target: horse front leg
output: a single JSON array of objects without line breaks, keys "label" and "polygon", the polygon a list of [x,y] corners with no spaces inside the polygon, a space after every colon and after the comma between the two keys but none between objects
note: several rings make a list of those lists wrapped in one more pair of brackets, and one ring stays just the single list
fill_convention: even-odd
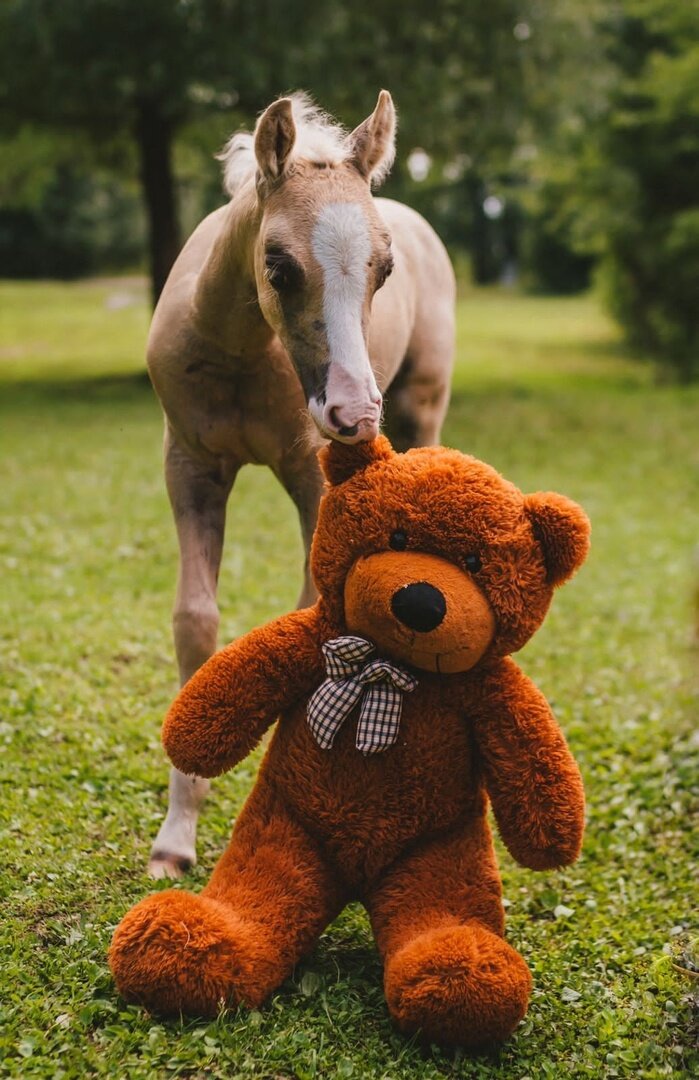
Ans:
[{"label": "horse front leg", "polygon": [[304,575],[302,588],[297,603],[297,608],[309,607],[316,601],[318,593],[312,578],[310,568],[310,550],[317,520],[319,503],[323,488],[323,480],[317,458],[317,451],[315,447],[309,447],[303,454],[285,457],[275,471],[277,476],[294,503],[298,512],[304,550]]},{"label": "horse front leg", "polygon": [[[219,616],[216,595],[224,535],[226,505],[238,466],[212,467],[196,462],[185,453],[168,430],[165,447],[165,476],[177,531],[180,553],[178,582],[173,617],[174,638],[181,686],[216,651]],[[210,787],[209,780],[183,774],[173,767],[170,773],[167,814],[152,847],[148,869],[153,878],[178,878],[196,863],[196,829],[199,809]]]}]

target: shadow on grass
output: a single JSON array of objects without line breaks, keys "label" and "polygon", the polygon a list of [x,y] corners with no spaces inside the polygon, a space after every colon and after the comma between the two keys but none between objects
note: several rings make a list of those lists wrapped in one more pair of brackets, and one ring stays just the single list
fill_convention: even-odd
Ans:
[{"label": "shadow on grass", "polygon": [[100,375],[78,379],[67,378],[0,381],[0,408],[8,411],[23,408],[41,407],[51,404],[92,403],[106,403],[123,404],[156,397],[146,370],[131,373]]},{"label": "shadow on grass", "polygon": [[[537,362],[533,364],[528,361],[526,344],[503,338],[503,352],[510,356],[522,353],[521,365],[511,366],[506,372],[464,359],[456,368],[451,400],[455,404],[476,399],[525,399],[555,392],[573,393],[605,390],[627,394],[647,389],[650,384],[659,382],[657,370],[650,362],[639,361],[624,342],[586,341],[583,349],[566,342],[540,342],[536,344]],[[133,403],[155,396],[147,372],[144,368],[130,372],[97,373],[77,378],[66,376],[3,379],[0,370],[0,410],[41,408],[47,405],[81,403],[118,404]]]},{"label": "shadow on grass", "polygon": [[[457,367],[452,387],[450,417],[479,403],[489,403],[496,407],[539,399],[543,405],[563,398],[587,401],[602,394],[629,397],[648,391],[649,387],[659,387],[657,373],[651,364],[633,362],[626,347],[593,342],[586,344],[584,352],[571,356],[565,347],[546,343],[538,349],[547,355],[546,364],[529,366],[524,358],[521,366],[504,373],[497,370],[489,371],[486,365],[471,366],[467,360]],[[106,411],[113,407],[115,411],[128,406],[157,406],[157,399],[146,369],[131,372],[96,374],[76,378],[56,376],[47,378],[0,380],[0,414],[43,413],[57,408],[76,409],[94,406]],[[556,355],[562,360],[557,368]]]},{"label": "shadow on grass", "polygon": [[501,348],[479,358],[478,353],[456,365],[452,396],[483,397],[509,395],[525,397],[554,393],[595,393],[628,394],[646,391],[663,383],[656,365],[633,356],[625,347],[611,348],[603,343],[585,343],[584,348],[564,343],[537,343],[534,349],[510,340]]}]

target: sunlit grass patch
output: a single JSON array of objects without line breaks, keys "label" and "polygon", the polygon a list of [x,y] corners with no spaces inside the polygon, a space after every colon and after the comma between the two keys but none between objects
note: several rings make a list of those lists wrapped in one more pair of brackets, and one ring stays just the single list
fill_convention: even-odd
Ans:
[{"label": "sunlit grass patch", "polygon": [[91,377],[132,373],[143,369],[145,336],[150,315],[148,296],[144,281],[139,277],[89,280],[66,284],[55,282],[16,282],[0,281],[0,378],[3,382],[28,380],[33,381]]}]

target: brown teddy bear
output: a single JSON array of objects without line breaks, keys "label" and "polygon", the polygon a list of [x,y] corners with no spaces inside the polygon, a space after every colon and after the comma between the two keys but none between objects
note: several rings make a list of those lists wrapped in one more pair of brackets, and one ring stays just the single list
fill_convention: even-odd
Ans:
[{"label": "brown teddy bear", "polygon": [[525,495],[486,464],[455,451],[427,447],[396,455],[385,438],[351,447],[332,444],[320,453],[328,482],[313,547],[312,568],[321,598],[313,607],[288,614],[226,647],[204,664],[178,695],[165,720],[163,738],[170,759],[182,772],[214,777],[241,761],[280,717],[254,787],[209,883],[199,896],[175,888],[150,896],[130,910],[115,932],[109,959],[121,994],[159,1014],[215,1015],[222,1004],[257,1007],[279,986],[349,900],[365,905],[384,965],[385,992],[391,1015],[400,1028],[440,1043],[476,1047],[507,1038],[526,1012],[532,979],[523,958],[505,941],[501,886],[486,815],[489,799],[502,837],[517,862],[534,869],[556,868],[576,860],[583,832],[584,797],[580,774],[544,697],[508,656],[527,642],[545,618],[553,593],[582,563],[589,547],[589,523],[581,507],[556,493]]}]

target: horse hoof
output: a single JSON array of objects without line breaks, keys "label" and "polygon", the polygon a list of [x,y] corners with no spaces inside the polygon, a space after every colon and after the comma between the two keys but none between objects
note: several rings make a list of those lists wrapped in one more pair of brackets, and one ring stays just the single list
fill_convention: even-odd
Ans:
[{"label": "horse hoof", "polygon": [[148,875],[155,880],[169,879],[178,880],[182,879],[184,875],[190,871],[195,864],[195,860],[189,857],[163,851],[155,850],[151,855],[148,865]]}]

